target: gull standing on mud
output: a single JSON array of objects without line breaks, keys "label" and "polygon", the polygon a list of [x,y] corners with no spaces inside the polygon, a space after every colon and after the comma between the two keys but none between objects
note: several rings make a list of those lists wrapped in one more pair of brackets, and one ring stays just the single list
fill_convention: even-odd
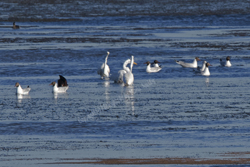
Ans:
[{"label": "gull standing on mud", "polygon": [[196,57],[193,62],[194,63],[187,63],[183,61],[179,61],[175,60],[177,64],[181,65],[182,67],[191,68],[197,68],[198,66],[197,60],[198,61],[199,61],[201,60],[197,57]]},{"label": "gull standing on mud", "polygon": [[[118,73],[114,75],[111,76],[111,79],[114,80],[115,83],[125,83],[127,85],[132,85],[134,80],[134,75],[133,77],[132,69],[134,64],[136,65],[138,64],[134,62],[134,57],[132,54],[131,59],[127,59],[123,64],[123,70],[118,71]],[[130,63],[130,69],[126,66]]]},{"label": "gull standing on mud", "polygon": [[108,57],[110,53],[111,52],[107,52],[107,57],[106,55],[105,61],[102,65],[98,70],[97,72],[101,77],[102,78],[107,77],[108,78],[109,77],[110,69],[108,65],[107,64]]},{"label": "gull standing on mud", "polygon": [[162,68],[158,66],[159,67],[151,67],[151,63],[148,61],[145,63],[143,64],[147,64],[146,72],[150,73],[155,72],[159,72]]},{"label": "gull standing on mud", "polygon": [[231,67],[232,66],[230,61],[230,57],[228,55],[226,58],[226,61],[223,61],[221,58],[220,61],[221,66]]},{"label": "gull standing on mud", "polygon": [[29,88],[29,86],[26,88],[22,89],[21,85],[17,82],[15,85],[16,89],[17,87],[16,94],[21,95],[25,95],[29,94],[29,90],[30,92],[31,88]]},{"label": "gull standing on mud", "polygon": [[63,76],[59,75],[60,79],[59,78],[58,83],[54,82],[53,81],[50,85],[54,86],[53,87],[53,88],[52,92],[57,93],[66,92],[69,87],[67,83],[66,77],[65,79]]}]

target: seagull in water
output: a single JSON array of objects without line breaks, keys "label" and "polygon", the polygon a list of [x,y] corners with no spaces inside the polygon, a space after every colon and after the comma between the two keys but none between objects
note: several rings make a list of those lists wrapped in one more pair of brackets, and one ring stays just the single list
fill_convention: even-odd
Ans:
[{"label": "seagull in water", "polygon": [[213,65],[210,65],[212,64],[206,63],[206,66],[204,71],[201,71],[201,75],[206,76],[210,76],[210,72],[208,67]]},{"label": "seagull in water", "polygon": [[183,61],[179,61],[175,60],[178,65],[179,63],[182,67],[193,68],[197,68],[198,66],[197,61],[199,61],[201,60],[197,57],[196,57],[193,62],[194,63],[187,63]]},{"label": "seagull in water", "polygon": [[13,27],[11,28],[15,29],[19,29],[20,28],[17,24],[16,26],[14,21],[13,23]]},{"label": "seagull in water", "polygon": [[159,64],[160,62],[156,60],[155,59],[153,63],[154,67],[162,67],[160,66],[159,66],[158,62]]},{"label": "seagull in water", "polygon": [[226,63],[224,60],[223,62],[221,58],[220,61],[221,66],[231,67],[232,66],[230,62],[230,57],[228,55],[226,58]]},{"label": "seagull in water", "polygon": [[59,75],[60,79],[59,78],[58,83],[54,82],[53,82],[49,85],[53,85],[53,90],[51,91],[55,93],[66,92],[69,87],[67,83],[67,81],[63,76]]},{"label": "seagull in water", "polygon": [[110,69],[108,65],[107,64],[108,57],[110,53],[111,52],[107,52],[107,57],[106,55],[105,61],[102,65],[98,70],[97,73],[102,77],[100,78],[107,77],[108,78],[109,77]]},{"label": "seagull in water", "polygon": [[[132,72],[132,69],[134,64],[136,65],[138,64],[134,62],[134,57],[132,54],[131,59],[127,59],[123,64],[123,70],[118,71],[118,73],[111,76],[111,79],[114,80],[115,83],[125,83],[127,85],[132,85],[134,81],[134,76]],[[126,66],[129,64],[130,64],[130,70],[129,67]]]},{"label": "seagull in water", "polygon": [[207,61],[203,61],[203,63],[202,68],[198,67],[198,70],[202,71],[201,72],[205,70]]},{"label": "seagull in water", "polygon": [[29,86],[26,88],[22,89],[21,85],[17,82],[15,85],[16,89],[17,87],[16,94],[21,95],[25,95],[29,94],[29,90],[30,92],[31,88],[29,88]]},{"label": "seagull in water", "polygon": [[158,72],[163,68],[159,67],[151,67],[151,63],[148,61],[145,63],[143,64],[147,64],[146,72],[150,73],[154,72]]}]

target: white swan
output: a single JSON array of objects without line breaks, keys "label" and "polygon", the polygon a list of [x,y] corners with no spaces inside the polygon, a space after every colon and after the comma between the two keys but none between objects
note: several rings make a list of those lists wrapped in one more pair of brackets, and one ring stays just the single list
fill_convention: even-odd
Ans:
[{"label": "white swan", "polygon": [[66,92],[69,87],[67,83],[67,81],[63,76],[59,75],[60,79],[59,78],[58,83],[54,82],[53,82],[49,85],[53,85],[53,89],[52,92],[57,93]]},{"label": "white swan", "polygon": [[206,76],[210,76],[210,72],[208,67],[213,65],[210,65],[212,64],[206,63],[206,66],[204,71],[201,71],[201,75]]},{"label": "white swan", "polygon": [[[131,59],[127,59],[123,64],[123,70],[118,71],[118,73],[111,76],[111,79],[114,80],[115,83],[123,83],[123,82],[127,85],[132,85],[134,80],[134,77],[132,72],[133,64],[137,65],[138,64],[134,62],[134,56],[131,56]],[[130,69],[126,66],[130,63]]]},{"label": "white swan", "polygon": [[175,60],[178,65],[179,63],[182,67],[193,68],[197,68],[198,66],[197,61],[199,61],[201,60],[197,57],[196,57],[193,62],[194,63],[186,63],[183,61],[179,61]]},{"label": "white swan", "polygon": [[232,65],[230,62],[230,57],[228,55],[226,58],[226,62],[222,61],[222,59],[220,59],[220,62],[221,66],[231,67]]},{"label": "white swan", "polygon": [[161,70],[163,68],[159,67],[151,67],[151,63],[148,61],[145,63],[143,64],[147,64],[146,72],[150,73],[155,72],[157,72]]},{"label": "white swan", "polygon": [[160,62],[156,60],[155,59],[153,63],[154,67],[160,67],[158,63],[160,63]]},{"label": "white swan", "polygon": [[17,82],[15,85],[16,89],[17,87],[16,94],[19,95],[26,95],[30,93],[28,92],[32,89],[30,87],[29,89],[29,85],[27,88],[22,89],[21,85]]},{"label": "white swan", "polygon": [[108,57],[110,53],[111,52],[107,52],[107,55],[105,59],[105,64],[104,62],[100,68],[99,68],[97,72],[101,77],[101,78],[106,77],[108,78],[109,77],[110,69],[108,65],[107,64]]}]

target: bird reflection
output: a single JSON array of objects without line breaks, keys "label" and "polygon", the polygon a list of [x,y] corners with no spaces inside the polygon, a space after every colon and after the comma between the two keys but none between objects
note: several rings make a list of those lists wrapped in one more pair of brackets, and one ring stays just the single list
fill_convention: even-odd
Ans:
[{"label": "bird reflection", "polygon": [[209,78],[206,78],[205,82],[207,87],[209,86]]},{"label": "bird reflection", "polygon": [[61,97],[65,97],[68,98],[68,93],[65,92],[59,93],[54,92],[53,95],[54,99],[56,100]]},{"label": "bird reflection", "polygon": [[31,97],[28,95],[17,94],[16,97],[17,97],[17,101],[20,105],[22,103],[22,99],[29,99]]},{"label": "bird reflection", "polygon": [[134,102],[135,104],[134,95],[134,86],[132,85],[127,87],[126,86],[125,97],[125,101],[126,105],[130,108],[131,112],[131,115],[134,116],[135,116],[135,111]]},{"label": "bird reflection", "polygon": [[110,82],[107,80],[106,79],[103,83],[103,84],[105,88],[105,92],[104,95],[105,93],[106,102],[108,103],[110,100],[109,92]]}]

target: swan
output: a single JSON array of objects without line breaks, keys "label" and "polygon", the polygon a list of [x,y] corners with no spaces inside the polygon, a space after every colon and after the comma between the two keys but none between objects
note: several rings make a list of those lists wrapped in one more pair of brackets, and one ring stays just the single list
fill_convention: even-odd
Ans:
[{"label": "swan", "polygon": [[106,77],[108,78],[109,77],[110,69],[108,65],[107,64],[108,57],[110,53],[111,52],[107,52],[107,55],[105,59],[105,64],[104,62],[100,68],[99,68],[97,72],[101,77],[101,78]]},{"label": "swan", "polygon": [[15,29],[19,29],[20,28],[17,24],[16,26],[14,21],[13,23],[13,27],[11,28]]},{"label": "swan", "polygon": [[201,71],[201,75],[206,76],[210,76],[210,72],[208,67],[213,65],[210,65],[212,64],[206,63],[206,66],[204,71]]},{"label": "swan", "polygon": [[161,70],[163,68],[159,67],[151,67],[151,63],[148,61],[145,63],[143,64],[147,64],[146,72],[150,73],[155,72],[157,72]]},{"label": "swan", "polygon": [[130,70],[127,66],[126,68],[123,67],[126,72],[124,76],[124,80],[126,80],[124,82],[126,86],[129,86],[133,84],[134,80],[134,76],[132,72],[132,70],[134,63],[136,65],[138,64],[134,62],[134,57],[132,54],[131,59],[129,63],[130,63]]},{"label": "swan", "polygon": [[158,63],[160,63],[160,62],[156,60],[155,59],[153,63],[154,67],[160,67]]},{"label": "swan", "polygon": [[53,85],[53,90],[51,91],[55,93],[66,92],[69,87],[67,83],[67,81],[63,76],[59,75],[60,79],[59,78],[58,83],[54,82],[53,82],[49,85]]},{"label": "swan", "polygon": [[[134,57],[132,54],[131,59],[127,59],[123,64],[123,70],[118,71],[118,73],[111,76],[111,79],[114,80],[115,83],[125,83],[127,85],[132,85],[134,80],[134,75],[133,77],[132,69],[134,64],[136,65],[138,64],[134,62]],[[130,63],[130,69],[126,66]]]},{"label": "swan", "polygon": [[221,66],[231,67],[232,66],[230,62],[230,57],[228,55],[226,58],[226,63],[224,60],[223,62],[221,58],[220,61]]},{"label": "swan", "polygon": [[199,61],[201,60],[197,57],[196,57],[193,62],[194,63],[186,63],[183,61],[179,61],[175,60],[177,64],[179,64],[183,67],[193,68],[197,68],[198,64],[197,65],[197,61]]},{"label": "swan", "polygon": [[31,88],[29,88],[29,86],[26,88],[22,89],[21,85],[17,82],[15,85],[16,89],[17,87],[16,94],[21,95],[25,95],[29,94],[29,90],[30,92]]}]

